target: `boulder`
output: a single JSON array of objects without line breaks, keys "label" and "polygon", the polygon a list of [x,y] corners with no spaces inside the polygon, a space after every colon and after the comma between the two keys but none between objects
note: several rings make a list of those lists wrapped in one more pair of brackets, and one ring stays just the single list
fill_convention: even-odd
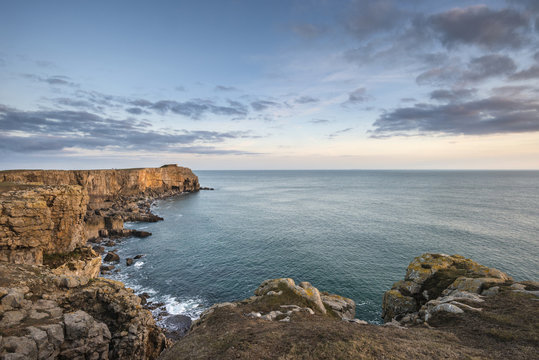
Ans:
[{"label": "boulder", "polygon": [[185,315],[173,315],[168,317],[163,321],[163,325],[169,334],[169,338],[173,338],[177,339],[185,335],[189,330],[191,326],[192,321],[190,317]]},{"label": "boulder", "polygon": [[109,262],[119,262],[120,260],[120,258],[118,254],[112,251],[107,253],[104,259],[104,261]]},{"label": "boulder", "polygon": [[344,320],[353,319],[355,316],[355,310],[356,306],[354,301],[348,298],[333,294],[329,294],[324,292],[320,294],[322,302],[328,311],[332,312],[338,317]]},{"label": "boulder", "polygon": [[382,311],[382,317],[385,322],[389,322],[393,319],[402,317],[407,314],[417,311],[417,304],[416,300],[412,297],[403,295],[402,293],[397,290],[390,290],[385,293],[383,298]]},{"label": "boulder", "polygon": [[[263,296],[272,291],[278,293],[277,297],[295,300],[296,301],[288,301],[282,303],[289,303],[304,304],[316,311],[325,315],[327,311],[321,299],[319,291],[308,282],[301,282],[299,286],[295,284],[294,280],[290,278],[280,278],[278,279],[265,280],[254,292],[256,296]],[[276,302],[280,300],[277,299]]]},{"label": "boulder", "polygon": [[399,319],[409,313],[418,312],[422,306],[430,300],[449,295],[454,291],[469,292],[479,294],[484,290],[494,285],[498,285],[513,280],[510,276],[496,269],[486,267],[459,255],[451,255],[426,253],[415,258],[408,266],[404,280],[396,282],[391,289],[384,294],[382,313],[383,320],[388,322],[395,318]]}]

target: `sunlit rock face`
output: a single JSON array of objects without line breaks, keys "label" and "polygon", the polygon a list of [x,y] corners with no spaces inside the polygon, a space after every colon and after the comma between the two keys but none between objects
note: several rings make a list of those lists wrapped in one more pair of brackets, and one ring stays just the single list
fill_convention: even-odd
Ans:
[{"label": "sunlit rock face", "polygon": [[87,192],[79,185],[60,185],[58,186],[32,186],[6,191],[0,193],[0,261],[19,263],[41,264],[43,254],[69,252],[86,243],[86,233],[84,219],[87,210],[88,198]]},{"label": "sunlit rock face", "polygon": [[17,170],[0,171],[0,182],[25,183],[36,183],[46,185],[79,185],[86,189],[90,198],[90,206],[96,208],[104,202],[110,201],[121,196],[131,196],[146,193],[154,195],[174,190],[181,192],[188,192],[197,191],[200,187],[197,176],[189,169],[175,165],[165,165],[159,168],[95,170]]}]

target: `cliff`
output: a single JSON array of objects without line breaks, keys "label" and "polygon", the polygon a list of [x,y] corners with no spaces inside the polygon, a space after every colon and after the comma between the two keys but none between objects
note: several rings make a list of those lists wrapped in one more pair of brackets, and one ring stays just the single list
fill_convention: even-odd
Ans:
[{"label": "cliff", "polygon": [[106,207],[115,199],[122,197],[141,196],[142,194],[157,195],[170,191],[187,192],[197,191],[200,187],[197,176],[189,169],[175,165],[166,165],[158,168],[122,169],[100,170],[12,170],[0,171],[0,182],[21,183],[25,184],[29,183],[47,185],[78,185],[86,189],[89,196],[89,203],[91,208],[101,208]]},{"label": "cliff", "polygon": [[295,284],[292,279],[277,279],[264,281],[251,298],[231,303],[216,304],[202,314],[200,320],[194,322],[188,334],[162,353],[159,360],[194,359],[441,359],[536,359],[539,348],[537,325],[539,321],[539,282],[514,282],[511,277],[501,271],[484,266],[458,255],[425,254],[413,260],[407,270],[405,280],[398,282],[384,296],[383,312],[387,323],[383,325],[373,325],[353,318],[355,307],[352,300],[320,291],[308,283]]},{"label": "cliff", "polygon": [[88,195],[81,186],[64,185],[56,186],[20,186],[5,183],[0,188],[0,261],[19,263],[41,264],[43,254],[69,252],[86,243],[86,233],[84,219],[87,211]]},{"label": "cliff", "polygon": [[199,190],[198,178],[189,169],[169,165],[155,169],[95,170],[84,171],[18,170],[0,172],[0,359],[155,359],[169,343],[162,329],[157,327],[151,313],[142,307],[140,298],[121,283],[100,278],[101,256],[85,245],[89,237],[99,242],[101,237],[146,236],[151,234],[122,228],[125,220],[156,221],[160,219],[149,211],[153,199]]},{"label": "cliff", "polygon": [[0,260],[15,263],[41,264],[43,254],[66,253],[73,251],[77,247],[85,245],[88,239],[98,239],[102,237],[122,237],[141,234],[135,231],[124,229],[124,221],[157,221],[162,219],[150,212],[151,202],[156,198],[196,191],[200,188],[198,178],[190,169],[173,165],[166,165],[159,168],[96,170],[16,170],[0,171]]}]

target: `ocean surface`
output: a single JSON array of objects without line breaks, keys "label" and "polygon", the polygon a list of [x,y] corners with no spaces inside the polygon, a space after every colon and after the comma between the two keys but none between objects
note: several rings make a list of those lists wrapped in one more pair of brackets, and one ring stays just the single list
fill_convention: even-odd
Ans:
[{"label": "ocean surface", "polygon": [[[194,319],[206,308],[217,302],[231,301],[249,297],[262,281],[269,278],[290,277],[298,281],[309,281],[317,288],[351,298],[357,303],[356,317],[374,323],[380,323],[382,294],[404,276],[406,267],[413,258],[425,252],[437,252],[463,255],[483,264],[507,272],[518,280],[539,279],[539,172],[535,171],[195,171],[202,186],[214,187],[215,191],[202,191],[156,202],[152,210],[166,220],[156,223],[128,223],[127,227],[149,231],[154,234],[146,239],[129,238],[116,245],[122,260],[119,266],[121,271],[110,276],[124,282],[138,293],[147,292],[153,297],[149,300],[165,302],[168,313],[189,315]],[[133,266],[126,267],[124,258],[144,254]]]}]

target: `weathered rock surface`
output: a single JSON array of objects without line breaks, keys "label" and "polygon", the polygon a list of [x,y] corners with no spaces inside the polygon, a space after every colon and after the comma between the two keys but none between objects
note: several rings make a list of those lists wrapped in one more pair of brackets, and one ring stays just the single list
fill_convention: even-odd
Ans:
[{"label": "weathered rock surface", "polygon": [[[104,237],[112,237],[116,238],[131,236],[145,237],[152,234],[134,230],[128,230],[123,228],[124,221],[137,221],[154,222],[164,219],[151,213],[150,208],[152,201],[158,198],[172,196],[187,192],[199,191],[200,186],[197,177],[190,169],[173,165],[166,165],[159,168],[96,170],[16,170],[0,171],[0,182],[7,189],[7,184],[44,185],[51,186],[64,185],[79,186],[88,194],[86,198],[88,206],[83,213],[85,222],[83,240]],[[10,252],[9,258],[25,263],[39,263],[39,261],[30,262],[25,257],[39,257],[39,254],[29,253],[14,247]]]},{"label": "weathered rock surface", "polygon": [[209,319],[216,309],[225,308],[245,308],[246,316],[259,319],[273,321],[275,320],[287,322],[292,320],[293,314],[300,312],[312,315],[316,314],[327,317],[345,320],[352,319],[355,315],[355,304],[353,300],[338,295],[326,293],[322,293],[308,282],[302,282],[297,286],[292,278],[279,278],[264,281],[254,292],[255,296],[238,302],[219,303],[214,305],[202,313],[199,319],[193,323],[195,327]]},{"label": "weathered rock surface", "polygon": [[[395,284],[394,288],[386,293],[384,314],[398,314],[382,326],[370,325],[358,319],[350,319],[350,300],[316,290],[308,283],[295,284],[291,279],[274,279],[263,282],[252,297],[241,301],[217,304],[204,312],[199,320],[194,322],[188,334],[180,339],[160,356],[160,360],[197,359],[428,359],[536,359],[539,346],[537,339],[537,324],[539,317],[539,284],[532,282],[513,283],[507,275],[458,256],[426,254],[412,261],[406,279]],[[497,291],[488,291],[496,287]]]},{"label": "weathered rock surface", "polygon": [[427,253],[415,258],[407,268],[405,279],[395,283],[392,288],[384,294],[382,316],[386,322],[402,319],[406,322],[419,322],[428,321],[431,314],[442,311],[453,313],[460,313],[464,310],[473,311],[477,309],[458,301],[462,300],[476,302],[483,301],[475,294],[480,294],[492,287],[512,281],[511,277],[501,271],[481,265],[471,260],[458,255],[431,254]]},{"label": "weathered rock surface", "polygon": [[0,192],[0,261],[19,263],[42,264],[43,254],[69,252],[86,243],[84,219],[87,210],[88,196],[85,190],[81,186],[62,185],[58,186],[35,186]]},{"label": "weathered rock surface", "polygon": [[[0,359],[155,359],[167,344],[163,331],[156,326],[150,312],[142,308],[139,297],[135,295],[131,289],[126,289],[122,283],[100,278],[85,282],[83,277],[59,275],[42,267],[4,263],[0,263]],[[76,282],[76,286],[63,286],[62,279],[70,279]]]},{"label": "weathered rock surface", "polygon": [[25,183],[38,183],[46,185],[78,185],[86,189],[90,197],[91,208],[105,208],[102,203],[110,201],[122,196],[126,197],[148,193],[163,193],[170,190],[176,190],[180,192],[186,192],[197,191],[200,187],[197,176],[189,169],[175,165],[167,165],[157,168],[94,170],[14,170],[0,171],[0,182]]}]

